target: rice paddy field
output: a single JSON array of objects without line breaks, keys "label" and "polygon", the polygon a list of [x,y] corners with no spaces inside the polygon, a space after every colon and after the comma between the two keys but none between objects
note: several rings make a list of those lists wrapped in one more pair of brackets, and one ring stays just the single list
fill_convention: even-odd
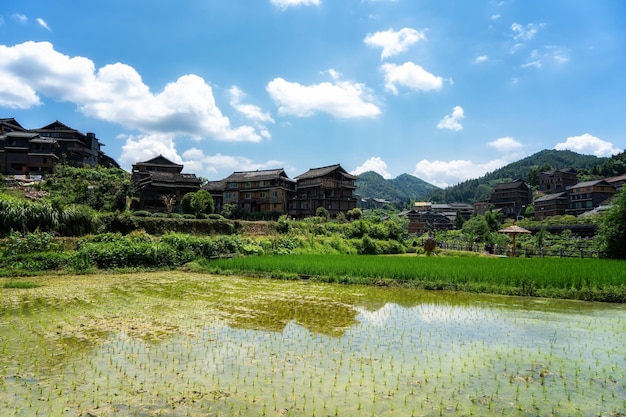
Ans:
[{"label": "rice paddy field", "polygon": [[398,285],[429,289],[446,289],[514,295],[525,295],[613,302],[626,302],[626,262],[617,260],[597,259],[533,258],[469,257],[368,256],[356,255],[275,255],[270,256],[244,257],[211,261],[206,269],[213,272],[235,271],[239,273],[262,274],[274,277],[292,278],[306,276],[319,281],[329,282]]},{"label": "rice paddy field", "polygon": [[31,277],[25,285],[0,286],[0,408],[2,416],[499,416],[624,416],[626,404],[626,305],[588,302],[353,285],[341,285],[299,280],[273,280],[176,271],[128,274]]}]

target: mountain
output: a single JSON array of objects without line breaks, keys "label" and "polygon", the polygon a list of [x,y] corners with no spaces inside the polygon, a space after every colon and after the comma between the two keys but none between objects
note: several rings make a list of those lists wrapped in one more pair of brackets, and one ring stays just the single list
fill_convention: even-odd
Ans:
[{"label": "mountain", "polygon": [[480,178],[467,180],[444,190],[437,190],[426,196],[428,200],[435,202],[464,202],[469,203],[478,201],[488,198],[493,186],[498,183],[521,179],[528,181],[530,177],[536,177],[541,171],[551,169],[560,169],[569,167],[586,172],[592,171],[594,167],[602,166],[610,159],[588,155],[584,155],[568,150],[543,150],[539,152],[486,174]]},{"label": "mountain", "polygon": [[409,174],[403,174],[394,179],[387,180],[377,173],[372,171],[368,171],[359,175],[359,179],[356,182],[358,189],[355,193],[364,198],[374,198],[385,199],[392,202],[403,202],[409,200],[415,200],[423,198],[425,195],[439,189],[437,187]]},{"label": "mountain", "polygon": [[507,165],[476,179],[467,180],[456,185],[445,189],[441,189],[418,178],[408,174],[403,174],[394,179],[386,180],[378,174],[371,171],[360,174],[356,183],[358,187],[357,194],[364,198],[380,198],[395,202],[404,202],[408,200],[426,200],[438,203],[470,203],[483,200],[488,198],[494,186],[498,183],[521,179],[531,182],[537,179],[540,172],[551,169],[573,168],[579,170],[579,179],[587,180],[589,176],[602,176],[621,175],[626,169],[626,152],[621,153],[610,158],[603,158],[590,155],[584,155],[568,150],[543,150],[532,155]]}]

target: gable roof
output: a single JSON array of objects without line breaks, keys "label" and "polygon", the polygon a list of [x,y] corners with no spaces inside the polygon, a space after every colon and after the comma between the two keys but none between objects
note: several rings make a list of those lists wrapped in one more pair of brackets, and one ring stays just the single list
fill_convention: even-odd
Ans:
[{"label": "gable roof", "polygon": [[59,131],[76,132],[81,133],[77,131],[77,130],[70,127],[57,120],[56,121],[50,124],[39,129],[31,129],[34,131],[52,130]]},{"label": "gable roof", "polygon": [[496,190],[513,189],[520,188],[524,185],[527,189],[527,185],[525,181],[521,180],[518,179],[511,182],[497,184],[494,188],[494,192]]},{"label": "gable roof", "polygon": [[246,171],[234,172],[223,180],[221,181],[228,182],[244,182],[259,181],[275,179],[280,177],[281,178],[290,181],[295,182],[295,180],[290,179],[285,172],[284,169],[280,168],[280,169],[259,170],[253,171]]},{"label": "gable roof", "polygon": [[578,188],[587,187],[598,185],[611,185],[606,181],[602,179],[601,180],[597,180],[582,182],[576,184],[570,187],[568,187],[569,190]]},{"label": "gable roof", "polygon": [[25,131],[26,129],[21,126],[14,118],[0,118],[0,124],[4,125],[14,130],[21,131]]},{"label": "gable roof", "polygon": [[134,165],[153,165],[170,166],[183,167],[183,165],[180,165],[175,163],[161,155],[159,155],[147,161],[135,163],[137,164]]},{"label": "gable roof", "polygon": [[343,177],[348,180],[357,180],[358,177],[348,173],[340,164],[333,165],[322,167],[309,169],[308,171],[296,177],[297,180],[301,180],[320,177],[324,176],[336,170],[338,170]]},{"label": "gable roof", "polygon": [[548,194],[543,196],[536,199],[535,202],[544,202],[561,199],[567,199],[567,193],[565,192],[559,192],[561,193]]}]

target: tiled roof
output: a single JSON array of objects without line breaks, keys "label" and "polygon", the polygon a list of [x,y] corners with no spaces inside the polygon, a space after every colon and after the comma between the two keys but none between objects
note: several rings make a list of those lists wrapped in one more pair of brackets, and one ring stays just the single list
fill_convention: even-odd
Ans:
[{"label": "tiled roof", "polygon": [[337,164],[318,168],[313,168],[306,172],[296,177],[296,179],[301,180],[320,177],[324,176],[336,170],[340,170],[343,177],[350,180],[357,180],[358,177],[350,174],[342,168],[340,164]]},{"label": "tiled roof", "polygon": [[535,202],[542,202],[554,200],[562,198],[567,198],[565,192],[560,192],[562,193],[548,194],[546,195],[536,199]]},{"label": "tiled roof", "polygon": [[223,180],[225,182],[244,182],[253,181],[270,180],[280,178],[290,181],[295,181],[288,177],[283,169],[279,169],[263,170],[249,171],[235,172]]}]

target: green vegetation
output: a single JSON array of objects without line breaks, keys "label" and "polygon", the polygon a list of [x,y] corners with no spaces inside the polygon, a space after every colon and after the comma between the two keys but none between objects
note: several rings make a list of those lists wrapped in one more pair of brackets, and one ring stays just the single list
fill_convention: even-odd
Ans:
[{"label": "green vegetation", "polygon": [[609,258],[626,259],[626,188],[623,188],[614,199],[612,207],[609,210],[603,217],[600,225],[599,234],[599,239],[601,247]]},{"label": "green vegetation", "polygon": [[274,277],[296,278],[302,275],[326,282],[369,284],[389,286],[401,285],[418,288],[455,290],[576,299],[594,301],[626,302],[626,268],[622,261],[545,258],[524,259],[518,258],[468,257],[396,257],[292,255],[279,256],[250,257],[212,261],[205,267],[212,272],[234,271],[241,274],[262,274]]},{"label": "green vegetation", "polygon": [[359,174],[359,178],[356,182],[358,189],[357,194],[364,198],[380,198],[392,202],[401,208],[405,204],[413,200],[422,198],[431,192],[439,189],[437,187],[409,174],[403,174],[394,179],[386,180],[379,174],[371,171]]}]

